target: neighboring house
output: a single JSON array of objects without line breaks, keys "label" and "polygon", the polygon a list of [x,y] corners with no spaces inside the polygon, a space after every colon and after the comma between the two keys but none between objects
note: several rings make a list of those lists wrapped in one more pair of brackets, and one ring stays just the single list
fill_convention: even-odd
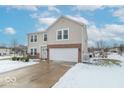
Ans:
[{"label": "neighboring house", "polygon": [[27,46],[21,45],[19,45],[17,46],[13,48],[12,47],[13,55],[15,52],[16,55],[21,56],[26,56],[27,52]]},{"label": "neighboring house", "polygon": [[118,53],[119,51],[119,49],[117,48],[113,48],[109,49],[109,52],[113,52]]},{"label": "neighboring house", "polygon": [[57,20],[49,27],[44,31],[39,32],[31,33],[28,34],[28,51],[29,55],[33,56],[37,56],[42,59],[54,60],[59,61],[77,62],[80,62],[84,60],[87,53],[87,32],[86,25],[84,23],[77,21],[74,20],[68,17],[62,16]]},{"label": "neighboring house", "polygon": [[0,56],[9,56],[11,52],[11,49],[9,48],[4,47],[0,47]]}]

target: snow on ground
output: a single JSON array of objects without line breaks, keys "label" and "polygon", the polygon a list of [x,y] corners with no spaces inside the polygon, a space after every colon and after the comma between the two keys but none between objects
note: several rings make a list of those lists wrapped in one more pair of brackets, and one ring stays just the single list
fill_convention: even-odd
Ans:
[{"label": "snow on ground", "polygon": [[[4,59],[8,59],[14,57],[14,54],[12,54],[8,56],[0,56],[0,60]],[[24,57],[22,56],[15,54],[16,57]]]},{"label": "snow on ground", "polygon": [[16,61],[4,60],[0,60],[0,73],[6,72],[9,71],[20,68],[32,65],[39,63],[37,62],[26,62]]},{"label": "snow on ground", "polygon": [[108,54],[108,58],[112,59],[116,59],[124,62],[124,54],[121,56],[116,53],[114,53],[109,55]]},{"label": "snow on ground", "polygon": [[112,66],[101,66],[91,65],[80,63],[77,64],[68,71],[67,72],[53,87],[54,88],[105,88],[124,87],[124,59],[123,55],[122,57],[116,54],[111,54],[113,55],[109,55],[109,58],[112,58],[117,59],[122,61],[121,67],[119,66],[114,65]]},{"label": "snow on ground", "polygon": [[11,58],[11,56],[0,56],[0,59],[4,59]]}]

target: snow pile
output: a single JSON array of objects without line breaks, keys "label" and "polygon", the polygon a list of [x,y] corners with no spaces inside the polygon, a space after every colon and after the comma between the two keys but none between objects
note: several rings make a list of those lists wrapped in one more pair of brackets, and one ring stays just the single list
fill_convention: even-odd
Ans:
[{"label": "snow pile", "polygon": [[116,59],[124,62],[124,55],[122,56],[121,56],[116,53],[111,53],[113,54],[108,55],[108,58],[112,59]]},{"label": "snow pile", "polygon": [[102,66],[90,65],[81,63],[77,64],[73,67],[52,87],[55,88],[114,88],[119,87],[117,88],[124,87],[124,57],[122,56],[123,57],[113,54],[115,55],[110,55],[109,58],[120,59],[122,61],[122,65],[121,67],[119,66],[114,65],[112,66]]},{"label": "snow pile", "polygon": [[9,71],[20,68],[32,65],[39,63],[37,62],[25,62],[15,61],[5,60],[1,60],[0,63],[0,73],[6,72]]}]

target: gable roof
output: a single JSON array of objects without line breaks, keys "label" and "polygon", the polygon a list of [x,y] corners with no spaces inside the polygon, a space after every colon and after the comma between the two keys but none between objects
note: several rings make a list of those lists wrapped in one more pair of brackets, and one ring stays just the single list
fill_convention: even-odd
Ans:
[{"label": "gable roof", "polygon": [[81,25],[81,26],[85,25],[83,22],[79,21],[68,16],[60,16],[57,20],[46,29],[46,31],[49,29],[60,20],[63,18],[70,21],[75,22],[77,24]]},{"label": "gable roof", "polygon": [[77,24],[82,25],[80,26],[87,25],[81,21],[80,21],[75,18],[75,19],[71,17],[67,16],[60,16],[57,20],[50,25],[46,30],[37,32],[28,33],[28,35],[33,34],[37,34],[42,33],[48,31],[48,29],[50,29],[53,25],[54,27],[54,23],[55,24],[63,18],[70,21],[75,22]]}]

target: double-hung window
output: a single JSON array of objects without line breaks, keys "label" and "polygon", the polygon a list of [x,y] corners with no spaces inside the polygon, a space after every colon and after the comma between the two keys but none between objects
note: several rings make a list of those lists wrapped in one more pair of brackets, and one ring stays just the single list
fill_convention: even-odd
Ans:
[{"label": "double-hung window", "polygon": [[35,35],[34,41],[37,42],[37,35]]},{"label": "double-hung window", "polygon": [[64,28],[64,29],[57,30],[57,40],[68,40],[69,38],[69,29]]},{"label": "double-hung window", "polygon": [[63,39],[68,39],[68,29],[64,29],[66,30],[63,30]]},{"label": "double-hung window", "polygon": [[31,42],[33,42],[33,34],[31,37]]},{"label": "double-hung window", "polygon": [[37,49],[34,49],[34,55],[37,55]]},{"label": "double-hung window", "polygon": [[47,33],[44,33],[43,39],[45,40],[43,41],[47,41]]},{"label": "double-hung window", "polygon": [[31,55],[33,55],[33,49],[31,49]]},{"label": "double-hung window", "polygon": [[32,56],[37,55],[37,49],[35,47],[33,50],[33,47],[30,51],[32,52],[30,52]]},{"label": "double-hung window", "polygon": [[31,35],[30,41],[33,42],[37,42],[37,35]]},{"label": "double-hung window", "polygon": [[62,31],[60,31],[62,30],[58,31],[57,35],[57,39],[60,40],[62,39]]}]

